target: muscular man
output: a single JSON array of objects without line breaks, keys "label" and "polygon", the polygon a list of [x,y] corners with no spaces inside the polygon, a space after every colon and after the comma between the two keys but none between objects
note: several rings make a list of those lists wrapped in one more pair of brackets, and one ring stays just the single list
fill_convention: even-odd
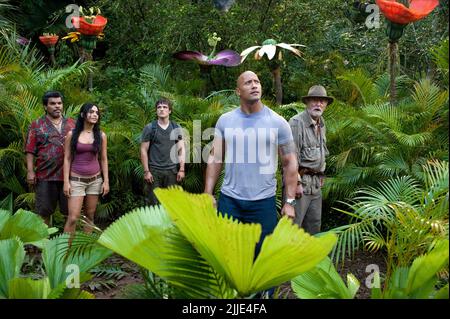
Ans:
[{"label": "muscular man", "polygon": [[259,223],[262,227],[262,234],[255,250],[257,256],[265,236],[272,233],[277,223],[277,217],[275,196],[276,190],[276,176],[278,153],[280,154],[288,196],[282,208],[282,213],[294,219],[295,192],[297,181],[297,163],[294,142],[288,122],[261,102],[262,87],[257,75],[249,70],[238,76],[236,92],[240,99],[240,107],[222,115],[217,122],[213,148],[209,157],[206,174],[205,193],[213,195],[215,185],[222,168],[223,161],[225,158],[225,175],[218,203],[218,211],[223,214],[230,215],[244,223]]}]

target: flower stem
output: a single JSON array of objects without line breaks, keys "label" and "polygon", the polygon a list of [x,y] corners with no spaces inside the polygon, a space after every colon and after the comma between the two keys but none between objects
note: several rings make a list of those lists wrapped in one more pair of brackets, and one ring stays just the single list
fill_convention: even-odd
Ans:
[{"label": "flower stem", "polygon": [[390,84],[390,103],[391,105],[395,105],[397,92],[396,91],[396,73],[397,63],[396,59],[398,47],[398,43],[395,41],[390,41],[389,44],[389,62]]}]

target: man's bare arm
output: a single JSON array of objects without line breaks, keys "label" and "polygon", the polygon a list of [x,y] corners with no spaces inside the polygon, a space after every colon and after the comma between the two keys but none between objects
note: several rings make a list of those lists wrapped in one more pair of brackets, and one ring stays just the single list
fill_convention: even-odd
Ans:
[{"label": "man's bare arm", "polygon": [[34,170],[34,155],[31,153],[26,153],[26,157],[27,175],[27,182],[28,184],[33,185],[36,183],[36,176]]},{"label": "man's bare arm", "polygon": [[216,184],[222,168],[225,151],[225,142],[223,138],[215,137],[213,142],[213,146],[209,156],[207,166],[204,192],[213,195],[214,191],[214,188]]},{"label": "man's bare arm", "polygon": [[279,153],[281,158],[283,170],[283,179],[285,184],[286,192],[286,198],[295,198],[296,191],[297,185],[297,169],[298,165],[297,161],[296,148],[294,142],[290,142],[279,146]]}]

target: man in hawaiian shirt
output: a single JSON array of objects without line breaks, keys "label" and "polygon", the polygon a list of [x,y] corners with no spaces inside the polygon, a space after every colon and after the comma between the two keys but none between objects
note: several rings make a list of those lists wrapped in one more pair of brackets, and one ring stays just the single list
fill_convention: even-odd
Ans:
[{"label": "man in hawaiian shirt", "polygon": [[63,97],[61,93],[57,91],[49,91],[44,94],[43,99],[44,110],[46,114],[40,118],[32,122],[29,127],[25,147],[27,171],[27,182],[31,187],[35,187],[36,205],[37,212],[44,220],[48,225],[50,216],[55,212],[57,202],[59,202],[60,211],[67,216],[67,199],[64,195],[63,190],[63,167],[64,149],[63,145],[66,134],[75,127],[73,119],[63,117]]}]

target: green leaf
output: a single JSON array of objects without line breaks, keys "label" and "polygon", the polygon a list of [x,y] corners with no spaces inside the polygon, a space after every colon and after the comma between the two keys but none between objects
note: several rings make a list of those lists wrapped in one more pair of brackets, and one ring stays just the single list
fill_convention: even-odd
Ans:
[{"label": "green leaf", "polygon": [[1,238],[2,231],[8,220],[11,218],[12,214],[11,212],[6,210],[0,209],[0,236]]},{"label": "green leaf", "polygon": [[197,252],[194,248],[179,232],[174,226],[163,208],[155,206],[137,209],[123,216],[104,231],[99,239],[99,243],[160,276],[175,286],[180,287],[184,297],[199,298],[227,298],[234,295],[221,279]]},{"label": "green leaf", "polygon": [[251,294],[280,284],[313,267],[329,253],[336,241],[336,236],[330,233],[320,238],[311,237],[286,218],[281,219],[272,234],[266,237],[262,245],[261,252],[253,264],[255,246],[261,234],[261,226],[257,224],[243,224],[224,216],[218,215],[212,204],[210,196],[206,194],[188,194],[178,187],[168,189],[156,189],[156,195],[180,231],[192,244],[206,261],[234,288],[238,291],[240,296],[247,296]]},{"label": "green leaf", "polygon": [[435,299],[449,299],[449,285],[447,282],[447,284],[436,292],[433,297]]},{"label": "green leaf", "polygon": [[61,299],[95,299],[95,295],[92,294],[86,291],[82,290],[78,288],[73,288],[71,289],[66,289],[64,293],[61,297]]},{"label": "green leaf", "polygon": [[48,227],[40,217],[34,213],[20,209],[6,222],[0,234],[0,239],[10,238],[14,236],[18,236],[24,243],[27,243],[44,239],[48,236]]},{"label": "green leaf", "polygon": [[9,281],[9,299],[46,299],[50,292],[50,285],[49,281],[47,277],[43,278],[45,279],[35,280],[28,278],[15,278]]},{"label": "green leaf", "polygon": [[52,289],[53,289],[66,282],[67,279],[79,280],[82,284],[82,280],[87,278],[82,275],[87,272],[112,254],[110,250],[98,245],[92,246],[88,250],[75,253],[71,253],[69,250],[69,244],[70,234],[63,234],[50,240],[43,249],[42,257],[44,264]]},{"label": "green leaf", "polygon": [[21,241],[17,238],[10,238],[12,239],[0,240],[0,298],[8,298],[9,288],[9,284],[10,280],[18,276],[24,259],[25,253],[23,245]]},{"label": "green leaf", "polygon": [[359,281],[351,274],[347,275],[348,288],[345,284],[332,263],[330,258],[327,257],[312,269],[294,278],[291,283],[293,290],[299,298],[306,299],[353,299],[360,286]]},{"label": "green leaf", "polygon": [[424,290],[424,286],[430,281],[435,282],[436,280],[436,273],[447,265],[448,265],[449,255],[449,240],[444,240],[439,242],[431,252],[423,256],[416,258],[413,263],[410,269],[408,276],[408,283],[407,290],[409,294],[414,294]]},{"label": "green leaf", "polygon": [[[6,210],[10,212],[13,212],[13,195],[11,192],[10,194],[6,196],[3,200],[0,201],[0,210]],[[1,226],[0,229],[1,231]]]}]

